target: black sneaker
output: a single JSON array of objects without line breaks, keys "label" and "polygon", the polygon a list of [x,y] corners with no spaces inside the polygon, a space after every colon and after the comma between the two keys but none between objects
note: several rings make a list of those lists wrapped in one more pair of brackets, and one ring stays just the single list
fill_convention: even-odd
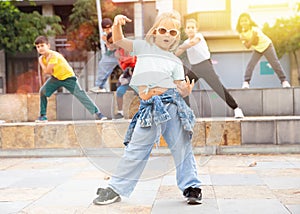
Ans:
[{"label": "black sneaker", "polygon": [[183,193],[183,194],[187,199],[187,203],[192,205],[201,204],[202,196],[201,189],[196,187],[195,188],[191,187],[190,187],[186,189],[185,189]]},{"label": "black sneaker", "polygon": [[93,200],[93,203],[96,205],[105,205],[110,204],[115,202],[119,202],[121,201],[121,197],[109,187],[105,188],[107,189],[99,188],[97,191],[97,193],[98,197]]},{"label": "black sneaker", "polygon": [[114,119],[124,119],[124,117],[121,113],[117,113],[119,114],[114,115]]},{"label": "black sneaker", "polygon": [[96,120],[107,120],[107,117],[102,114],[101,112],[98,112],[95,114]]}]

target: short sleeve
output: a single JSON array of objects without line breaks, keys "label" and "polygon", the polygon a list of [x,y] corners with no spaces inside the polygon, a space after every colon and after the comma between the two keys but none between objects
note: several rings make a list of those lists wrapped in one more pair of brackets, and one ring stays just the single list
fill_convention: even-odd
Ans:
[{"label": "short sleeve", "polygon": [[143,52],[145,52],[146,45],[146,41],[144,40],[133,40],[133,51],[130,53],[133,57],[134,56],[141,54]]},{"label": "short sleeve", "polygon": [[57,64],[58,63],[58,59],[56,55],[54,54],[52,54],[52,56],[49,61],[48,64]]}]

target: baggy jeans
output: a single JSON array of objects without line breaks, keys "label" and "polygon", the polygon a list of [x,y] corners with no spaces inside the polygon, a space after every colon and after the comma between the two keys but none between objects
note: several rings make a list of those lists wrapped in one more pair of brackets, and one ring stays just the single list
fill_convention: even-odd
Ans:
[{"label": "baggy jeans", "polygon": [[267,49],[263,52],[261,53],[257,51],[254,51],[248,64],[246,70],[244,77],[244,81],[249,82],[250,82],[253,72],[254,68],[262,56],[265,56],[269,63],[276,73],[281,82],[285,81],[286,80],[286,76],[284,71],[279,61],[274,47],[272,43],[271,43]]},{"label": "baggy jeans", "polygon": [[189,132],[184,130],[180,121],[177,110],[177,106],[174,104],[167,104],[167,110],[172,118],[164,123],[157,125],[153,122],[151,127],[142,128],[140,125],[140,121],[137,122],[130,142],[126,147],[122,158],[119,163],[115,174],[109,183],[109,185],[114,191],[123,196],[129,197],[136,185],[145,167],[148,160],[158,133],[162,133],[162,134],[170,149],[175,163],[177,184],[180,190],[183,191],[189,187],[200,187],[201,183],[197,175],[196,162],[193,153]]},{"label": "baggy jeans", "polygon": [[64,87],[80,101],[91,114],[93,114],[99,112],[99,110],[95,103],[90,99],[86,93],[80,86],[76,77],[71,77],[64,80],[59,80],[52,76],[51,76],[40,89],[40,115],[46,115],[47,107],[47,97],[50,97],[58,88],[63,87]]}]

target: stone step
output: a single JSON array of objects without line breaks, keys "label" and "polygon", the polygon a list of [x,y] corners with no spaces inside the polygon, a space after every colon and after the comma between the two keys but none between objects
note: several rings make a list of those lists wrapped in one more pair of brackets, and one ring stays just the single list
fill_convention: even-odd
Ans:
[{"label": "stone step", "polygon": [[[253,89],[230,89],[229,91],[243,110],[245,116],[300,116],[300,87],[293,87],[291,88],[275,88]],[[34,121],[39,115],[39,94],[0,94],[0,120],[4,120],[8,122],[27,122]],[[68,93],[57,93],[50,97],[48,101],[47,115],[49,120],[56,120],[60,121],[71,120],[91,120],[93,117],[74,96]],[[208,90],[193,90],[190,99],[190,104],[196,116],[200,118],[229,117],[233,117],[233,110],[228,107],[225,103],[214,91]],[[112,118],[117,109],[115,98],[115,92],[108,92],[104,93],[87,93],[91,98],[107,117]],[[137,97],[132,90],[128,90],[124,96],[124,101],[123,105],[124,115],[126,119],[130,119],[138,109],[139,101]]]},{"label": "stone step", "polygon": [[[124,148],[123,141],[130,120],[112,120],[104,121],[87,120],[83,121],[51,121],[47,123],[24,122],[14,123],[0,123],[0,152],[8,151],[58,149],[72,149],[84,151],[114,148],[112,149]],[[241,147],[245,148],[253,146],[258,146],[263,148],[272,146],[275,148],[294,146],[300,147],[300,116],[269,116],[267,117],[246,117],[240,120],[232,118],[221,117],[217,118],[198,118],[195,125],[192,143],[194,148],[210,149],[214,152],[234,148]],[[166,143],[162,137],[160,147],[166,147]]]}]

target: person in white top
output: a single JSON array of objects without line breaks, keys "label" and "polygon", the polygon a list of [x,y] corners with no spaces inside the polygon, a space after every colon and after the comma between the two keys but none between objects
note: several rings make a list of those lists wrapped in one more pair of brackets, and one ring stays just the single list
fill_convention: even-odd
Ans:
[{"label": "person in white top", "polygon": [[202,195],[200,186],[201,182],[198,177],[195,160],[193,153],[191,141],[192,134],[195,121],[195,116],[192,110],[187,105],[183,99],[184,96],[190,94],[195,82],[190,83],[189,79],[184,80],[184,70],[181,60],[173,54],[172,50],[176,48],[180,40],[180,15],[176,12],[166,12],[157,17],[154,24],[147,34],[145,40],[132,40],[125,38],[121,27],[132,20],[123,15],[118,15],[114,18],[113,33],[114,44],[125,50],[130,52],[137,57],[134,73],[130,82],[130,86],[139,94],[140,100],[140,105],[139,110],[132,119],[125,137],[125,142],[126,148],[122,157],[114,174],[110,180],[107,188],[99,188],[97,192],[98,197],[94,199],[93,203],[97,205],[104,205],[120,201],[122,196],[129,197],[136,185],[146,165],[155,142],[159,142],[160,135],[162,135],[170,148],[176,168],[176,177],[178,187],[186,198],[188,204],[201,204]]},{"label": "person in white top", "polygon": [[234,114],[235,118],[243,118],[244,114],[234,99],[223,85],[220,80],[213,67],[211,60],[211,55],[207,44],[202,34],[197,31],[197,23],[195,19],[189,19],[186,21],[185,32],[189,38],[182,43],[175,52],[175,56],[179,56],[186,51],[188,59],[191,65],[191,70],[188,71],[187,76],[191,79],[195,79],[195,83],[202,77],[208,84],[227,104],[230,108],[234,110]]},{"label": "person in white top", "polygon": [[248,13],[242,13],[239,17],[236,28],[240,36],[240,39],[247,49],[253,48],[253,53],[249,62],[247,66],[242,87],[243,88],[249,88],[250,86],[249,84],[251,79],[254,68],[257,63],[262,56],[265,56],[269,63],[276,73],[280,81],[283,88],[288,88],[291,86],[287,80],[286,75],[279,61],[273,44],[270,38],[266,35],[258,28],[256,23],[253,21]]}]

